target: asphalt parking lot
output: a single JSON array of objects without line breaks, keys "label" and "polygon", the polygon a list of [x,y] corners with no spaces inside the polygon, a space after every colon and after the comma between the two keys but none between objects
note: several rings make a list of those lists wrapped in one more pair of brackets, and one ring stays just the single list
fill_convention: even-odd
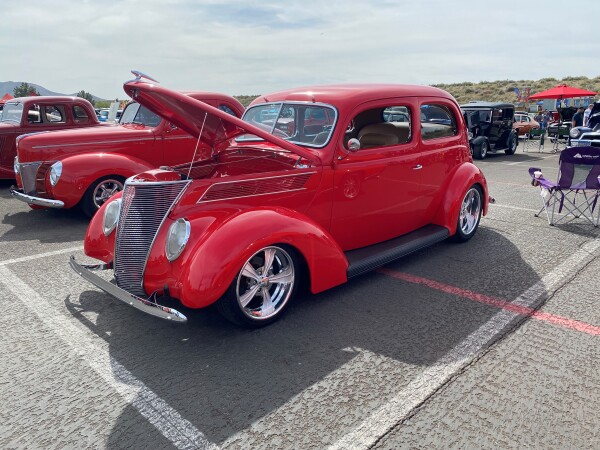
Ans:
[{"label": "asphalt parking lot", "polygon": [[523,154],[520,147],[514,156],[492,155],[478,165],[483,169],[495,200],[475,237],[465,245],[444,242],[323,294],[300,296],[282,320],[266,328],[252,331],[236,328],[211,310],[183,311],[191,320],[184,327],[149,317],[116,301],[72,273],[68,265],[69,254],[87,261],[81,247],[88,220],[78,211],[34,211],[9,197],[10,182],[0,182],[0,282],[3,313],[0,317],[0,448],[151,448],[296,449],[495,448],[600,448],[600,301],[598,297],[600,262],[600,231],[583,221],[555,227],[533,216],[541,204],[538,190],[530,186],[527,168],[534,165],[550,175],[557,171],[557,154]]}]

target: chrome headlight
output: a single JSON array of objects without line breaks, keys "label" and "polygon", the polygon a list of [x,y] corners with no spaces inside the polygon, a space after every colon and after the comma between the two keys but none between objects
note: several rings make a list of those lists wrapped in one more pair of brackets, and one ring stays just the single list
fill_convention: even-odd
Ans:
[{"label": "chrome headlight", "polygon": [[191,229],[190,223],[185,219],[179,218],[170,226],[167,237],[165,249],[166,255],[169,261],[173,261],[179,257],[188,241]]},{"label": "chrome headlight", "polygon": [[50,167],[49,174],[50,183],[53,187],[54,186],[56,185],[62,173],[62,163],[59,161],[55,163]]},{"label": "chrome headlight", "polygon": [[572,128],[569,133],[570,137],[574,139],[575,139],[579,138],[582,133],[580,129],[576,128]]},{"label": "chrome headlight", "polygon": [[14,167],[13,165],[15,175],[18,175],[19,173],[19,164],[18,157],[17,155],[14,159]]},{"label": "chrome headlight", "polygon": [[122,200],[120,198],[110,202],[106,207],[104,211],[103,229],[105,236],[109,236],[116,227],[118,223],[120,212]]}]

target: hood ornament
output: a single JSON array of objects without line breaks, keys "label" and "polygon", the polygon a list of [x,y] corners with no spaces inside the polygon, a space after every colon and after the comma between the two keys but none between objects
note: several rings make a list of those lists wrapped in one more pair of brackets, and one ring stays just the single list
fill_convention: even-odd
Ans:
[{"label": "hood ornament", "polygon": [[131,73],[136,77],[132,80],[129,81],[131,82],[135,82],[139,81],[143,78],[153,82],[159,83],[158,81],[151,77],[141,72],[136,70],[132,70]]}]

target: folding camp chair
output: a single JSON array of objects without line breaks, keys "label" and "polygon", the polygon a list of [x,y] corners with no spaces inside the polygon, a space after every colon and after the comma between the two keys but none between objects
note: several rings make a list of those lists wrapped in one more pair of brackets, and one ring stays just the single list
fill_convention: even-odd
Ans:
[{"label": "folding camp chair", "polygon": [[562,151],[559,161],[558,181],[555,183],[545,178],[539,168],[529,168],[529,173],[532,178],[532,185],[539,186],[543,205],[539,212],[534,216],[538,217],[544,210],[550,226],[562,223],[567,223],[578,218],[585,219],[597,228],[600,220],[600,207],[596,208],[600,194],[600,147],[570,147]]},{"label": "folding camp chair", "polygon": [[557,134],[550,138],[553,145],[552,149],[554,153],[563,150],[567,145],[569,137],[570,129],[571,128],[570,123],[566,122],[563,123],[559,123],[557,129]]},{"label": "folding camp chair", "polygon": [[546,130],[540,129],[532,129],[526,136],[525,140],[523,144],[523,152],[527,152],[533,149],[541,152],[544,145],[545,140]]}]

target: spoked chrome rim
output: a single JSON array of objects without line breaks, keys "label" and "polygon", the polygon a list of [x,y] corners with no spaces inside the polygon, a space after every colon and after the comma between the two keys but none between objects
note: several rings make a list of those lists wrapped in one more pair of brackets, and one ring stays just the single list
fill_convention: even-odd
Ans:
[{"label": "spoked chrome rim", "polygon": [[93,198],[95,206],[99,208],[113,195],[123,189],[123,185],[120,181],[113,179],[107,179],[98,184],[95,189],[93,193]]},{"label": "spoked chrome rim", "polygon": [[481,195],[478,189],[474,187],[471,187],[465,196],[462,203],[459,220],[459,225],[461,230],[464,235],[469,235],[475,230],[480,216],[481,206]]},{"label": "spoked chrome rim", "polygon": [[295,271],[294,264],[290,255],[280,247],[271,246],[260,250],[251,257],[244,265],[238,276],[236,290],[237,300],[243,313],[250,318],[256,320],[265,320],[277,315],[290,298],[295,283]]}]

